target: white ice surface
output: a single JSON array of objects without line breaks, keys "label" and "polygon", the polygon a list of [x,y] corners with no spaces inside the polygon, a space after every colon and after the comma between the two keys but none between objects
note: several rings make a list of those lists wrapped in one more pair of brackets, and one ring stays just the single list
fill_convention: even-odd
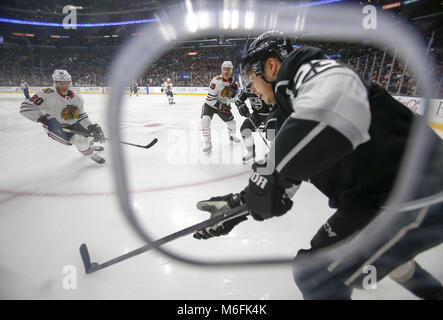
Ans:
[{"label": "white ice surface", "polygon": [[[23,94],[0,94],[0,255],[0,298],[5,299],[301,299],[301,294],[293,281],[290,266],[227,267],[209,268],[180,263],[155,251],[148,252],[92,274],[85,275],[78,249],[81,243],[87,243],[93,261],[101,263],[144,245],[143,241],[127,223],[120,208],[115,192],[108,143],[102,153],[108,162],[101,166],[82,156],[73,146],[67,147],[48,138],[39,124],[30,122],[18,113]],[[157,239],[209,217],[195,208],[196,202],[214,196],[240,191],[247,183],[249,167],[240,163],[242,144],[232,144],[228,141],[226,125],[215,116],[212,127],[214,150],[211,155],[205,156],[200,153],[201,144],[200,113],[205,96],[175,96],[176,105],[169,105],[165,96],[154,95],[124,98],[122,126],[125,141],[144,145],[156,136],[160,141],[150,150],[124,146],[130,180],[132,202],[140,220]],[[227,236],[200,242],[189,235],[170,243],[167,248],[195,258],[208,258],[222,260],[226,257],[294,256],[299,249],[309,247],[309,241],[333,211],[328,207],[326,198],[309,184],[303,184],[294,199],[294,207],[287,215],[264,222],[250,220],[239,225]],[[412,295],[387,278],[380,282],[376,290],[355,290],[354,299],[415,299]],[[107,100],[109,96],[84,94],[85,105],[91,121],[99,123],[108,132],[106,120]],[[419,256],[418,260],[439,279],[443,279],[441,264],[443,251],[441,246]],[[73,273],[63,273],[66,266],[75,266],[77,282],[76,289],[65,290],[63,285]],[[243,119],[234,109],[238,131]],[[261,137],[255,136],[258,145]]]}]

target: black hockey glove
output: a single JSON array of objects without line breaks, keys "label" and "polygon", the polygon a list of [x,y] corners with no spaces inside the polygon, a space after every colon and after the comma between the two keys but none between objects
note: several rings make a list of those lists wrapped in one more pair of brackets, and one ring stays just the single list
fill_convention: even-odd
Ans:
[{"label": "black hockey glove", "polygon": [[[223,214],[229,210],[239,206],[243,204],[243,198],[242,194],[231,194],[233,193],[223,196],[213,197],[208,200],[201,201],[197,203],[197,207],[199,210],[206,211],[210,213],[212,218]],[[194,233],[194,238],[199,239],[208,239],[212,237],[215,237],[228,234],[236,225],[243,221],[247,220],[247,216],[242,216],[208,227],[207,227]]]},{"label": "black hockey glove", "polygon": [[161,88],[161,92],[164,92],[164,90],[165,89]]},{"label": "black hockey glove", "polygon": [[69,141],[70,137],[66,132],[64,132],[61,125],[56,118],[54,118],[48,119],[47,116],[41,116],[37,121],[37,122],[42,123],[43,127],[48,130],[48,136],[50,131],[52,133],[55,135],[64,139],[65,140]]},{"label": "black hockey glove", "polygon": [[280,216],[284,214],[292,208],[293,203],[285,192],[285,188],[278,185],[278,176],[275,170],[272,174],[266,175],[260,175],[257,171],[258,168],[265,168],[267,164],[262,164],[254,163],[253,165],[248,187],[245,189],[246,193],[246,200],[247,206],[253,218],[260,221],[276,216]]},{"label": "black hockey glove", "polygon": [[104,143],[105,141],[105,137],[103,132],[101,128],[98,124],[92,124],[88,126],[89,133],[90,132],[94,137],[94,141]]},{"label": "black hockey glove", "polygon": [[245,117],[249,117],[250,116],[250,112],[246,104],[245,103],[238,100],[236,100],[235,103],[241,116]]}]

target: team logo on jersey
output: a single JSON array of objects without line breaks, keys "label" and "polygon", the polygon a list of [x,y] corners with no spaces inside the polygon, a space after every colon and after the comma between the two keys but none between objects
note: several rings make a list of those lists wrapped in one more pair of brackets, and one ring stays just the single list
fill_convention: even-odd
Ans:
[{"label": "team logo on jersey", "polygon": [[61,111],[61,115],[62,119],[66,120],[70,120],[75,119],[77,118],[79,114],[79,110],[77,106],[72,105],[68,105]]},{"label": "team logo on jersey", "polygon": [[229,87],[227,86],[221,91],[220,96],[223,97],[231,97],[232,95],[232,89]]},{"label": "team logo on jersey", "polygon": [[45,88],[41,90],[44,91],[42,92],[49,94],[49,93],[53,93],[55,91],[53,89],[49,88]]}]

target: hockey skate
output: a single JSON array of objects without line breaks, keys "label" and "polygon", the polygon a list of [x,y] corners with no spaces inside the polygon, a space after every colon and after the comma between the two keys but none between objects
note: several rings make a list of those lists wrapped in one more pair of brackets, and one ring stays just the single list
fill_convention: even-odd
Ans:
[{"label": "hockey skate", "polygon": [[211,140],[207,140],[207,142],[206,140],[204,146],[202,150],[203,153],[207,153],[211,152],[212,148],[212,145]]},{"label": "hockey skate", "polygon": [[105,163],[105,159],[96,154],[94,154],[91,158],[91,159],[99,164],[103,164]]}]

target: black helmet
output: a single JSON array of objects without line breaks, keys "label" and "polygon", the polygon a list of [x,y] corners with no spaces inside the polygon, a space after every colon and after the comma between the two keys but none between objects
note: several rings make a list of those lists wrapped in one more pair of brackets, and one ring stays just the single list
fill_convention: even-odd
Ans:
[{"label": "black helmet", "polygon": [[265,32],[253,41],[247,50],[242,60],[240,68],[243,76],[246,77],[249,72],[253,70],[256,72],[257,76],[263,76],[264,66],[266,59],[272,56],[277,57],[282,61],[293,51],[292,43],[289,39],[285,37],[283,33],[279,31],[274,30]]}]

